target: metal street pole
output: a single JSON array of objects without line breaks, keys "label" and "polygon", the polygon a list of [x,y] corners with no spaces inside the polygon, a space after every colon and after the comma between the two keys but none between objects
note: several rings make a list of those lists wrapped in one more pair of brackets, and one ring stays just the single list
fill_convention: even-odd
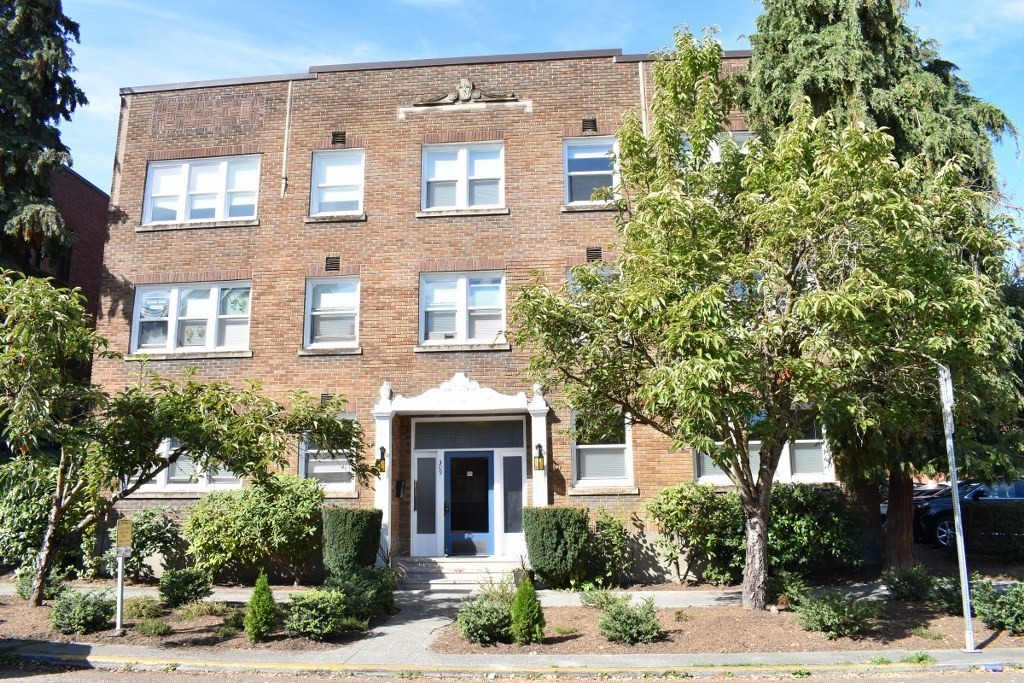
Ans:
[{"label": "metal street pole", "polygon": [[949,462],[950,480],[955,528],[955,532],[964,615],[965,643],[964,652],[979,653],[975,645],[972,615],[969,577],[967,567],[961,507],[958,486],[957,468],[954,448],[953,387],[949,368],[938,362],[940,392],[943,411],[946,445]]}]

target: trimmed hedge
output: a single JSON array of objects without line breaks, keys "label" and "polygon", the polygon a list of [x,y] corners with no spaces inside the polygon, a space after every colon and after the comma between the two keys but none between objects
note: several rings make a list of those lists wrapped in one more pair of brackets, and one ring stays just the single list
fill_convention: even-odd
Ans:
[{"label": "trimmed hedge", "polygon": [[370,567],[375,564],[380,544],[383,511],[379,509],[347,508],[326,508],[322,511],[323,523],[323,559],[325,568],[333,575],[339,576],[347,574],[361,567]]},{"label": "trimmed hedge", "polygon": [[585,508],[563,507],[545,507],[541,508],[523,508],[523,525],[529,560],[533,569],[549,586],[560,588],[574,586],[586,577],[587,545],[590,538],[589,525],[589,510]]}]

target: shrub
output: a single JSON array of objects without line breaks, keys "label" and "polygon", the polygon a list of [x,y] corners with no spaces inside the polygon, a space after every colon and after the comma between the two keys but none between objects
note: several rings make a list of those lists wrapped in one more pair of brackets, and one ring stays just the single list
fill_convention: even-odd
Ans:
[{"label": "shrub", "polygon": [[584,579],[587,543],[589,538],[589,511],[585,508],[561,507],[544,507],[540,508],[523,508],[523,524],[529,561],[536,574],[552,587],[569,587]]},{"label": "shrub", "polygon": [[367,626],[367,622],[345,613],[345,596],[342,592],[334,590],[310,589],[302,593],[292,594],[285,622],[285,628],[290,635],[301,635],[315,641],[321,641],[351,630],[364,630]]},{"label": "shrub", "polygon": [[973,607],[979,619],[989,628],[1008,631],[1012,635],[1016,636],[1024,634],[1024,584],[1016,583],[1003,593],[999,593],[990,581],[985,581],[973,586]]},{"label": "shrub", "polygon": [[379,550],[383,511],[378,509],[350,508],[328,508],[323,511],[323,560],[325,568],[331,573],[339,576],[361,567],[370,567],[374,565]]},{"label": "shrub", "polygon": [[934,585],[934,579],[925,566],[919,563],[908,569],[891,569],[882,573],[882,582],[888,589],[893,598],[902,601],[920,601],[928,599],[932,593]]},{"label": "shrub", "polygon": [[178,612],[178,616],[182,619],[189,620],[209,616],[224,616],[230,614],[234,610],[225,603],[218,601],[207,601],[203,601],[195,602],[184,605]]},{"label": "shrub", "polygon": [[658,620],[654,606],[653,598],[649,598],[635,606],[625,602],[613,602],[604,609],[598,623],[599,631],[606,639],[616,642],[624,642],[628,644],[649,643],[661,638],[664,633]]},{"label": "shrub", "polygon": [[581,592],[579,596],[582,606],[597,608],[603,610],[612,604],[619,603],[628,603],[630,599],[628,595],[617,595],[606,589],[591,589]]},{"label": "shrub", "polygon": [[123,614],[125,618],[135,620],[160,618],[163,614],[163,609],[160,601],[150,596],[142,596],[133,598],[125,599],[123,607]]},{"label": "shrub", "polygon": [[82,592],[74,590],[65,590],[54,601],[50,614],[50,624],[58,631],[64,634],[85,634],[105,629],[114,617],[116,603],[109,591],[94,591]]},{"label": "shrub", "polygon": [[251,641],[255,643],[264,641],[273,630],[278,611],[266,574],[261,571],[249,601],[247,610],[244,619],[244,628]]},{"label": "shrub", "polygon": [[845,503],[839,489],[833,486],[818,486],[806,484],[775,484],[772,489],[769,540],[770,565],[775,569],[806,573],[836,566],[851,566],[859,564],[857,524]]},{"label": "shrub", "polygon": [[170,569],[165,571],[159,582],[158,591],[162,602],[168,607],[172,609],[181,605],[200,601],[211,595],[212,591],[210,576],[207,572],[198,568],[187,568],[178,570]]},{"label": "shrub", "polygon": [[460,632],[463,638],[470,642],[484,644],[491,644],[501,642],[510,642],[512,638],[511,629],[511,607],[502,601],[479,594],[475,599],[465,601],[460,609],[457,619]]},{"label": "shrub", "polygon": [[807,581],[801,574],[781,570],[772,574],[768,580],[768,601],[777,602],[785,601],[790,605],[794,606],[799,604],[808,594],[810,587]]},{"label": "shrub", "polygon": [[[166,566],[166,559],[179,556],[184,545],[180,525],[169,516],[167,508],[157,507],[140,511],[128,516],[132,523],[132,554],[123,560],[126,574],[136,581],[153,578],[153,569],[144,561],[157,554],[165,558],[161,566]],[[109,548],[101,560],[108,574],[116,576],[117,563],[115,553],[116,527],[109,530]]]},{"label": "shrub", "polygon": [[[43,596],[45,600],[55,600],[67,589],[66,582],[71,570],[66,568],[61,570],[52,571],[46,581],[44,587]],[[30,600],[32,584],[35,568],[31,562],[17,569],[15,577],[15,595],[24,600]]]},{"label": "shrub", "polygon": [[135,629],[138,633],[148,636],[165,636],[170,634],[172,630],[170,626],[165,620],[157,618],[147,618],[136,624]]},{"label": "shrub", "polygon": [[594,528],[590,544],[589,575],[598,584],[604,586],[621,586],[632,564],[628,551],[628,533],[624,524],[601,508],[596,513]]},{"label": "shrub", "polygon": [[390,613],[393,607],[396,582],[394,571],[389,568],[357,567],[329,578],[325,583],[325,588],[336,590],[345,596],[345,613],[362,620],[372,616]]},{"label": "shrub", "polygon": [[522,644],[533,643],[538,643],[543,640],[545,621],[541,605],[538,599],[532,582],[528,577],[524,577],[519,586],[511,610],[511,634],[514,642]]},{"label": "shrub", "polygon": [[798,618],[804,629],[822,632],[830,640],[842,637],[849,637],[862,633],[873,619],[880,617],[884,609],[884,604],[869,600],[853,600],[846,596],[835,592],[827,592],[820,595],[805,596],[796,608]]},{"label": "shrub", "polygon": [[323,500],[323,488],[317,480],[275,474],[263,482],[236,490],[210,493],[204,496],[195,504],[182,532],[189,543],[188,553],[197,567],[207,570],[212,576],[221,570],[238,571],[265,565],[278,565],[296,580],[301,578],[306,562],[317,545],[320,527],[320,511]]},{"label": "shrub", "polygon": [[[950,615],[963,616],[963,598],[959,576],[954,575],[941,577],[936,580],[931,596],[932,602],[943,612]],[[970,577],[970,582],[973,590],[981,581],[980,573],[973,572]]]}]

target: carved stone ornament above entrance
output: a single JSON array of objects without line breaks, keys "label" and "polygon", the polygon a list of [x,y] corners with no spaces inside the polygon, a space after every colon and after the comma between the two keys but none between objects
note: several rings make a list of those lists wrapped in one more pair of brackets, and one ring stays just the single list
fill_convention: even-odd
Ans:
[{"label": "carved stone ornament above entrance", "polygon": [[519,102],[519,97],[513,93],[499,94],[486,93],[475,87],[473,83],[467,78],[461,78],[453,90],[439,96],[413,103],[413,106],[418,107],[442,106],[472,103],[507,102]]}]

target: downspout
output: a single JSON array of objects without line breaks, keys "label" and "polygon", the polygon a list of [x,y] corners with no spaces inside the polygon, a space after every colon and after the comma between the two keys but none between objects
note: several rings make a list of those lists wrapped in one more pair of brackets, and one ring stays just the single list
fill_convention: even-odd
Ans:
[{"label": "downspout", "polygon": [[286,111],[286,116],[284,136],[281,175],[281,196],[284,197],[286,192],[288,179],[287,178],[287,168],[290,133],[290,128],[292,101],[293,81],[288,80],[288,89]]},{"label": "downspout", "polygon": [[648,134],[648,117],[647,102],[644,61],[638,61],[638,68],[641,106],[641,112],[642,130],[645,136]]}]

